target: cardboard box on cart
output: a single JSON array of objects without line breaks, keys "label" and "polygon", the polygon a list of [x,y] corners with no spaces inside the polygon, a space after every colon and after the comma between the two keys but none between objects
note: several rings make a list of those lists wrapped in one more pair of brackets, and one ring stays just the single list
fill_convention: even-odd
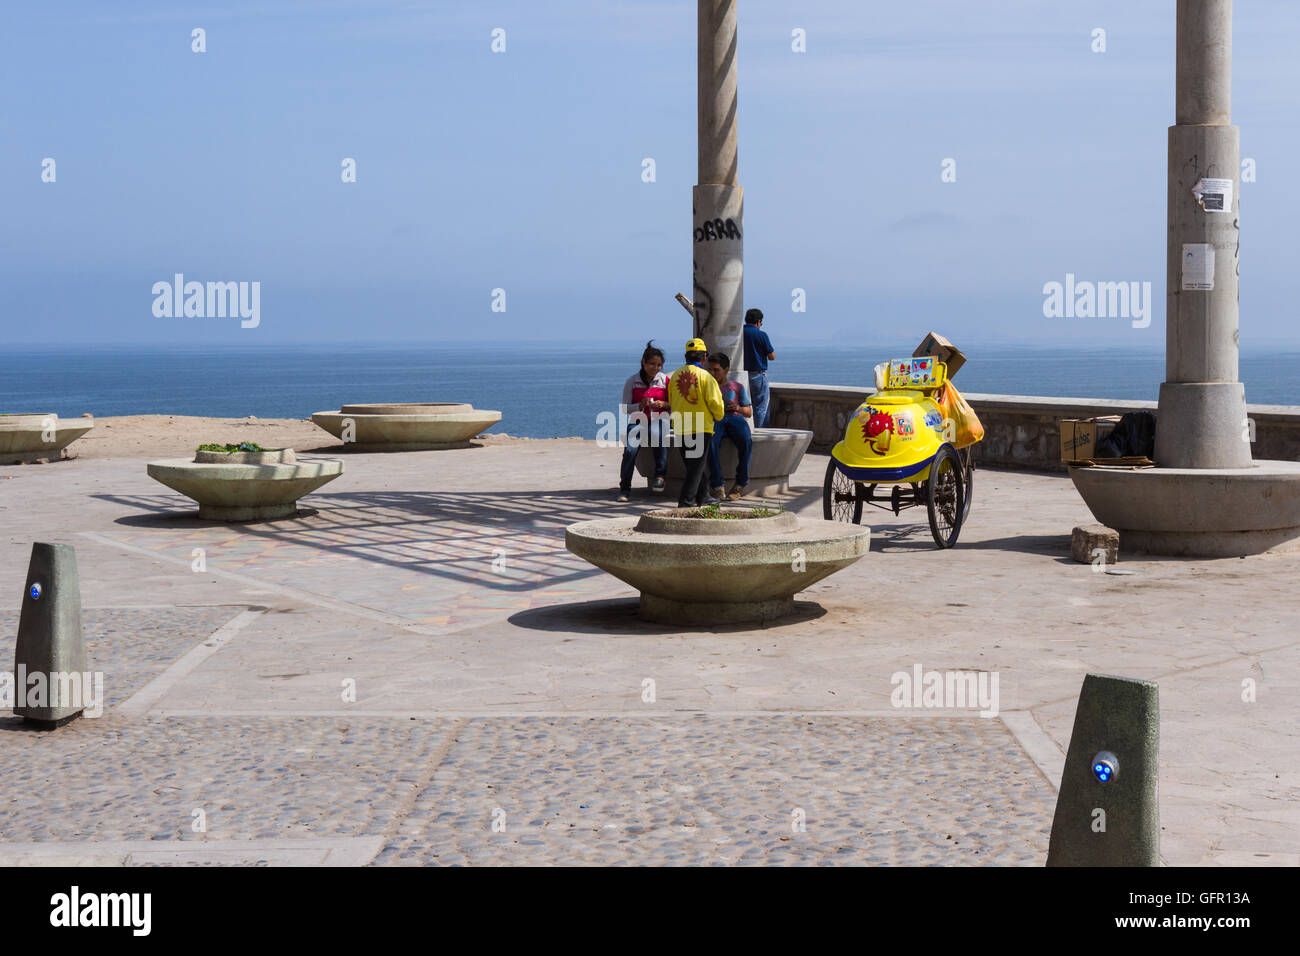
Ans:
[{"label": "cardboard box on cart", "polygon": [[913,357],[932,356],[946,365],[948,379],[952,379],[965,362],[967,358],[947,340],[935,332],[931,331],[913,353]]},{"label": "cardboard box on cart", "polygon": [[1096,443],[1111,433],[1120,420],[1120,415],[1094,417],[1089,419],[1066,419],[1059,422],[1061,456],[1062,462],[1095,458]]}]

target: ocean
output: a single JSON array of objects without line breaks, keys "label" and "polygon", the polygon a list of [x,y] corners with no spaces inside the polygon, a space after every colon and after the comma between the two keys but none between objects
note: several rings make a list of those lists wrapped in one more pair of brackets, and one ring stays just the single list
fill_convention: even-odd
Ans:
[{"label": "ocean", "polygon": [[[492,430],[527,437],[595,437],[597,414],[616,409],[624,380],[638,368],[641,347],[419,345],[232,348],[138,348],[116,347],[61,349],[4,348],[6,372],[0,380],[0,412],[53,412],[65,417],[167,414],[221,417],[302,418],[352,402],[459,401],[502,412],[503,421]],[[967,347],[968,361],[954,381],[964,392],[1155,400],[1164,371],[1164,354],[1101,348],[1002,347]],[[861,347],[779,345],[769,373],[770,381],[851,386],[870,385],[875,363],[909,354],[914,343]],[[1299,352],[1242,353],[1240,365],[1248,403],[1300,405]],[[669,370],[682,363],[667,349]]]}]

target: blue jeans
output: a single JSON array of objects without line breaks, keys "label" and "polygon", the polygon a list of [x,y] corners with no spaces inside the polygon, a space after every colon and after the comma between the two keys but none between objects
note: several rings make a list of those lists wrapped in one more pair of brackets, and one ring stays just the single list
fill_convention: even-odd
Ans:
[{"label": "blue jeans", "polygon": [[655,462],[654,477],[658,478],[666,476],[668,447],[670,440],[670,420],[667,416],[660,418],[653,418],[648,422],[633,422],[629,427],[620,471],[620,489],[624,492],[630,491],[632,479],[635,469],[635,463],[640,447],[648,434]]},{"label": "blue jeans", "polygon": [[741,488],[749,483],[749,467],[752,449],[752,438],[750,429],[744,418],[737,414],[728,414],[715,424],[712,441],[709,448],[709,470],[711,487],[715,488],[724,486],[724,478],[722,472],[720,451],[724,438],[731,438],[737,446],[738,458],[736,473],[736,485]]},{"label": "blue jeans", "polygon": [[767,427],[769,410],[769,391],[766,372],[748,372],[749,382],[749,390],[753,408],[753,419],[754,427]]}]

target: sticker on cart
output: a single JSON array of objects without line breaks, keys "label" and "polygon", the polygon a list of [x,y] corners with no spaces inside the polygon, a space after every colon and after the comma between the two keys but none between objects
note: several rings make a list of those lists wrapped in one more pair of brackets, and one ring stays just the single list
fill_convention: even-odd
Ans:
[{"label": "sticker on cart", "polygon": [[895,433],[898,438],[904,440],[911,440],[914,436],[913,422],[911,415],[906,413],[901,413],[895,416]]},{"label": "sticker on cart", "polygon": [[938,362],[932,357],[892,360],[889,364],[887,383],[888,388],[904,389],[929,388],[937,385],[937,377]]}]

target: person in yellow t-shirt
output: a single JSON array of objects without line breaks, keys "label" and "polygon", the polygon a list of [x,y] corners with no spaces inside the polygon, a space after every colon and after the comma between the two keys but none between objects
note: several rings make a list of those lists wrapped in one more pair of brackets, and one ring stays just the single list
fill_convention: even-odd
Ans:
[{"label": "person in yellow t-shirt", "polygon": [[710,497],[705,475],[708,449],[711,445],[714,423],[722,419],[725,411],[720,387],[704,365],[708,355],[703,339],[693,338],[685,345],[685,365],[673,372],[669,379],[668,390],[672,428],[686,470],[678,505],[683,508],[714,503],[717,499]]}]

